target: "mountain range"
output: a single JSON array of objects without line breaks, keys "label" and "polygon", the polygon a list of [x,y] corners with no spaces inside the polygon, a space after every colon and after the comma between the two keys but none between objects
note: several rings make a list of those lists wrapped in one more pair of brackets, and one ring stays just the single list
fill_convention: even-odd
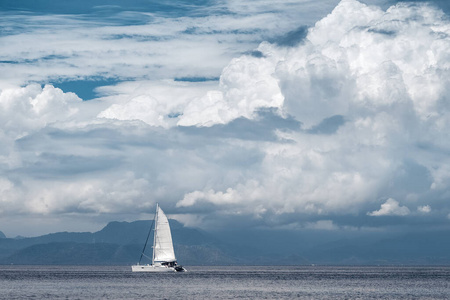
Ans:
[{"label": "mountain range", "polygon": [[[434,232],[412,232],[400,235],[375,233],[356,235],[344,235],[331,231],[267,230],[250,230],[211,232],[186,227],[174,220],[170,220],[176,256],[181,265],[306,265],[313,264],[336,265],[384,265],[388,264],[427,265],[443,265],[450,264],[450,241],[441,239],[442,236],[450,236],[450,231]],[[96,232],[59,232],[31,238],[8,238],[0,231],[0,264],[58,264],[81,265],[132,265],[138,261],[151,225],[151,221],[136,221],[134,222],[111,222],[101,230]],[[146,248],[146,255],[151,257],[151,245]]]}]

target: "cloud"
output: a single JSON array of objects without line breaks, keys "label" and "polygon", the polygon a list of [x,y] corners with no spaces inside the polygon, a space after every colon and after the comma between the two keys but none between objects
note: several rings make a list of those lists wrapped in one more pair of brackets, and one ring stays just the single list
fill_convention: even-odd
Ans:
[{"label": "cloud", "polygon": [[370,216],[405,216],[410,214],[410,210],[405,206],[400,206],[398,202],[398,201],[395,200],[391,198],[390,198],[383,204],[382,204],[380,209],[372,212],[366,213]]},{"label": "cloud", "polygon": [[305,7],[313,8],[317,5],[308,1],[296,1],[284,0],[277,3],[278,10],[268,9],[267,3],[262,6],[252,3],[252,11],[230,2],[214,1],[205,2],[200,5],[186,5],[178,2],[161,10],[151,6],[141,9],[132,8],[127,12],[117,9],[107,12],[107,18],[93,10],[90,14],[76,14],[76,8],[66,15],[52,14],[51,8],[47,8],[47,14],[29,12],[26,16],[27,22],[19,22],[24,17],[19,10],[9,10],[2,15],[2,25],[7,34],[0,36],[0,42],[9,46],[0,48],[0,62],[4,71],[0,76],[0,88],[19,86],[32,82],[43,83],[85,79],[96,77],[126,80],[138,80],[147,79],[158,80],[179,77],[217,77],[225,65],[234,57],[251,50],[263,40],[282,35],[296,28],[299,17],[304,19],[303,24],[310,24],[333,7],[337,0],[329,1],[325,4],[318,5],[314,12],[304,13]]},{"label": "cloud", "polygon": [[312,223],[307,223],[305,227],[308,229],[319,230],[337,230],[338,228],[339,227],[335,225],[332,220],[319,220],[319,221]]},{"label": "cloud", "polygon": [[101,118],[124,120],[140,120],[152,126],[160,126],[165,128],[174,127],[179,120],[180,115],[184,113],[183,108],[188,103],[195,101],[200,98],[212,88],[216,86],[216,82],[212,82],[208,81],[204,82],[190,82],[166,80],[160,81],[143,81],[125,82],[112,86],[98,88],[97,92],[101,95],[104,102],[110,104],[107,108],[96,115]]},{"label": "cloud", "polygon": [[10,135],[16,138],[26,135],[30,131],[34,131],[44,127],[48,124],[64,120],[65,122],[79,111],[77,106],[82,101],[74,93],[65,93],[61,90],[49,85],[42,87],[36,84],[19,89],[6,89],[0,92],[0,111],[2,130],[5,134]]},{"label": "cloud", "polygon": [[21,163],[20,154],[14,146],[15,141],[19,139],[27,136],[51,124],[63,123],[69,123],[78,113],[81,100],[74,93],[65,93],[61,90],[49,85],[42,87],[36,84],[20,88],[7,89],[0,91],[0,141],[2,145],[0,152],[0,164],[7,168],[18,167]]},{"label": "cloud", "polygon": [[264,189],[258,185],[257,181],[248,181],[245,185],[239,184],[236,190],[230,188],[225,191],[227,192],[216,192],[213,190],[209,190],[205,192],[197,191],[186,194],[183,199],[176,204],[177,207],[182,207],[191,206],[195,204],[200,201],[204,201],[212,203],[216,205],[223,205],[234,204],[239,203],[245,200],[247,202],[253,201],[262,197],[264,192]]},{"label": "cloud", "polygon": [[[284,116],[292,116],[304,124],[305,133],[279,132],[280,138],[294,142],[290,144],[264,145],[265,158],[262,162],[262,169],[268,173],[252,175],[266,191],[259,201],[274,211],[292,211],[323,213],[343,211],[351,207],[357,211],[363,209],[371,199],[388,195],[405,198],[412,191],[417,192],[419,201],[433,190],[446,190],[447,167],[417,147],[425,140],[435,147],[441,146],[446,149],[450,146],[443,125],[449,122],[448,100],[448,52],[442,48],[450,42],[448,21],[442,12],[426,5],[397,4],[384,11],[376,6],[369,6],[353,0],[344,0],[329,15],[315,24],[309,31],[303,43],[290,48],[280,47],[274,44],[262,43],[258,49],[260,56],[243,56],[230,62],[223,72],[219,91],[212,97],[190,104],[188,113],[180,118],[190,118],[189,125],[210,126],[231,122],[233,117],[255,118],[258,107],[271,107]],[[394,202],[388,202],[386,208],[372,214],[409,213],[404,206],[395,211]],[[284,176],[279,176],[276,170],[284,170]],[[390,186],[390,181],[398,183],[398,187]],[[256,86],[265,87],[257,89],[260,94],[252,89]],[[446,159],[447,153],[441,153],[441,159]],[[406,155],[400,149],[410,149]],[[318,137],[323,132],[330,136]],[[277,202],[281,197],[283,204]]]},{"label": "cloud", "polygon": [[422,213],[426,213],[426,214],[431,212],[431,207],[429,205],[425,205],[423,206],[418,206],[417,210]]},{"label": "cloud", "polygon": [[310,28],[303,42],[287,49],[276,44],[262,43],[256,51],[261,55],[247,55],[234,59],[223,69],[218,89],[192,100],[185,106],[177,124],[181,126],[209,126],[227,123],[239,117],[253,118],[257,109],[270,107],[279,109],[282,114],[294,116],[308,127],[316,126],[325,119],[338,115],[344,116],[376,113],[380,110],[400,110],[401,117],[412,123],[415,116],[424,121],[431,116],[447,123],[447,119],[436,113],[436,109],[446,98],[445,94],[447,80],[442,75],[448,72],[445,48],[449,42],[447,37],[448,25],[443,13],[426,5],[415,6],[399,4],[384,11],[377,7],[369,6],[353,0],[344,0],[326,17]]},{"label": "cloud", "polygon": [[[96,215],[127,219],[138,218],[159,200],[167,211],[198,225],[231,222],[264,226],[296,224],[301,228],[341,229],[383,225],[385,215],[414,216],[401,221],[413,223],[432,216],[447,215],[450,209],[444,199],[448,198],[450,177],[449,96],[450,26],[446,15],[429,5],[400,3],[385,10],[353,0],[342,0],[334,10],[306,30],[291,32],[306,24],[291,13],[277,28],[275,16],[298,4],[313,5],[314,1],[284,1],[273,13],[268,10],[274,3],[260,0],[253,8],[257,13],[245,12],[242,2],[227,2],[227,8],[237,14],[167,19],[158,15],[149,24],[132,26],[94,26],[89,22],[77,24],[48,15],[46,22],[57,21],[65,26],[51,30],[36,27],[37,17],[30,20],[33,25],[28,31],[0,37],[6,45],[0,52],[6,68],[0,80],[1,149],[0,154],[0,211],[5,215]],[[113,85],[96,87],[97,99],[82,101],[75,95],[49,85],[23,84],[29,81],[72,78],[79,80],[98,74],[114,78]],[[290,32],[294,33],[295,43],[279,43]],[[220,80],[180,81],[180,78],[216,78]],[[372,204],[378,199],[388,199],[377,211]],[[37,47],[19,46],[27,37]],[[326,12],[317,5],[316,17]],[[407,199],[402,204],[393,199]],[[445,217],[432,221],[441,223]]]},{"label": "cloud", "polygon": [[[184,126],[211,126],[217,124],[225,124],[238,118],[243,117],[252,119],[261,108],[280,107],[284,101],[276,79],[272,77],[276,65],[273,58],[259,58],[252,56],[246,56],[234,60],[223,70],[217,90],[211,90],[200,96],[189,97],[183,96],[163,102],[156,99],[150,95],[142,95],[127,101],[125,104],[113,105],[98,116],[120,120],[133,119],[141,120],[151,125],[170,127],[170,120],[164,120],[164,116],[174,109],[180,112],[173,125]],[[195,88],[196,84],[190,84],[191,90]],[[151,93],[158,93],[152,89]]]}]

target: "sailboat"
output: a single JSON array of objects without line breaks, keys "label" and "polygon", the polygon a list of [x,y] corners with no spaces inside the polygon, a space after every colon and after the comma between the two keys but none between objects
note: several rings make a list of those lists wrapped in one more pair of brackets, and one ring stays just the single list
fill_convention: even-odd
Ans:
[{"label": "sailboat", "polygon": [[174,251],[170,226],[167,217],[157,203],[155,216],[152,228],[154,223],[153,253],[152,260],[152,264],[141,265],[142,256],[146,256],[144,253],[151,231],[151,227],[149,232],[140,257],[139,263],[132,266],[132,272],[186,272],[185,268],[177,264],[177,262]]}]

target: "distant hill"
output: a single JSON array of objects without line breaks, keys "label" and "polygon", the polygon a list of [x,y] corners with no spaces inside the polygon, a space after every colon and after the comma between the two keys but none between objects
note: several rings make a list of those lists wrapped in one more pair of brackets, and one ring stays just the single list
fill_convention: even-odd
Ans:
[{"label": "distant hill", "polygon": [[1,231],[0,232],[0,238],[6,238],[5,234]]},{"label": "distant hill", "polygon": [[[176,256],[179,262],[184,265],[304,265],[315,264],[338,265],[393,265],[397,264],[418,265],[450,265],[450,238],[450,230],[427,232],[412,232],[404,234],[384,233],[361,233],[311,230],[307,231],[291,230],[231,230],[212,233],[186,227],[174,220],[170,220]],[[13,239],[4,237],[0,239],[0,264],[59,264],[82,265],[134,265],[139,259],[143,246],[151,225],[151,221],[136,221],[134,222],[111,222],[98,232],[59,232],[31,238]],[[151,247],[147,247],[146,254],[151,257]]]},{"label": "distant hill", "polygon": [[[146,238],[151,226],[151,221],[136,221],[134,222],[111,222],[101,230],[93,233],[87,232],[78,233],[74,232],[59,232],[31,238],[14,239],[4,238],[0,240],[0,264],[85,264],[90,265],[133,264],[138,261]],[[228,264],[237,263],[235,259],[223,253],[218,247],[220,243],[209,235],[196,229],[187,228],[175,220],[170,221],[176,255],[180,263],[194,265],[214,265],[223,262]],[[151,245],[146,250],[148,256],[151,256]]]},{"label": "distant hill", "polygon": [[230,232],[221,232],[216,235],[223,241],[222,251],[234,257],[238,257],[241,263],[257,265],[306,265],[310,264],[327,265],[450,265],[450,230],[422,231],[413,231],[405,233],[385,232],[361,232],[326,230],[268,230],[245,230]]}]

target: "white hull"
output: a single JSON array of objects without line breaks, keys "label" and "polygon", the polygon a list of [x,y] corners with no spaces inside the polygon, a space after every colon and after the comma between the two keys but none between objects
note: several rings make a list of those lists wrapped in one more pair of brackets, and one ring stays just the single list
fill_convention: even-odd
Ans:
[{"label": "white hull", "polygon": [[148,265],[133,265],[132,268],[132,272],[176,272],[175,268],[171,267],[162,266]]}]

